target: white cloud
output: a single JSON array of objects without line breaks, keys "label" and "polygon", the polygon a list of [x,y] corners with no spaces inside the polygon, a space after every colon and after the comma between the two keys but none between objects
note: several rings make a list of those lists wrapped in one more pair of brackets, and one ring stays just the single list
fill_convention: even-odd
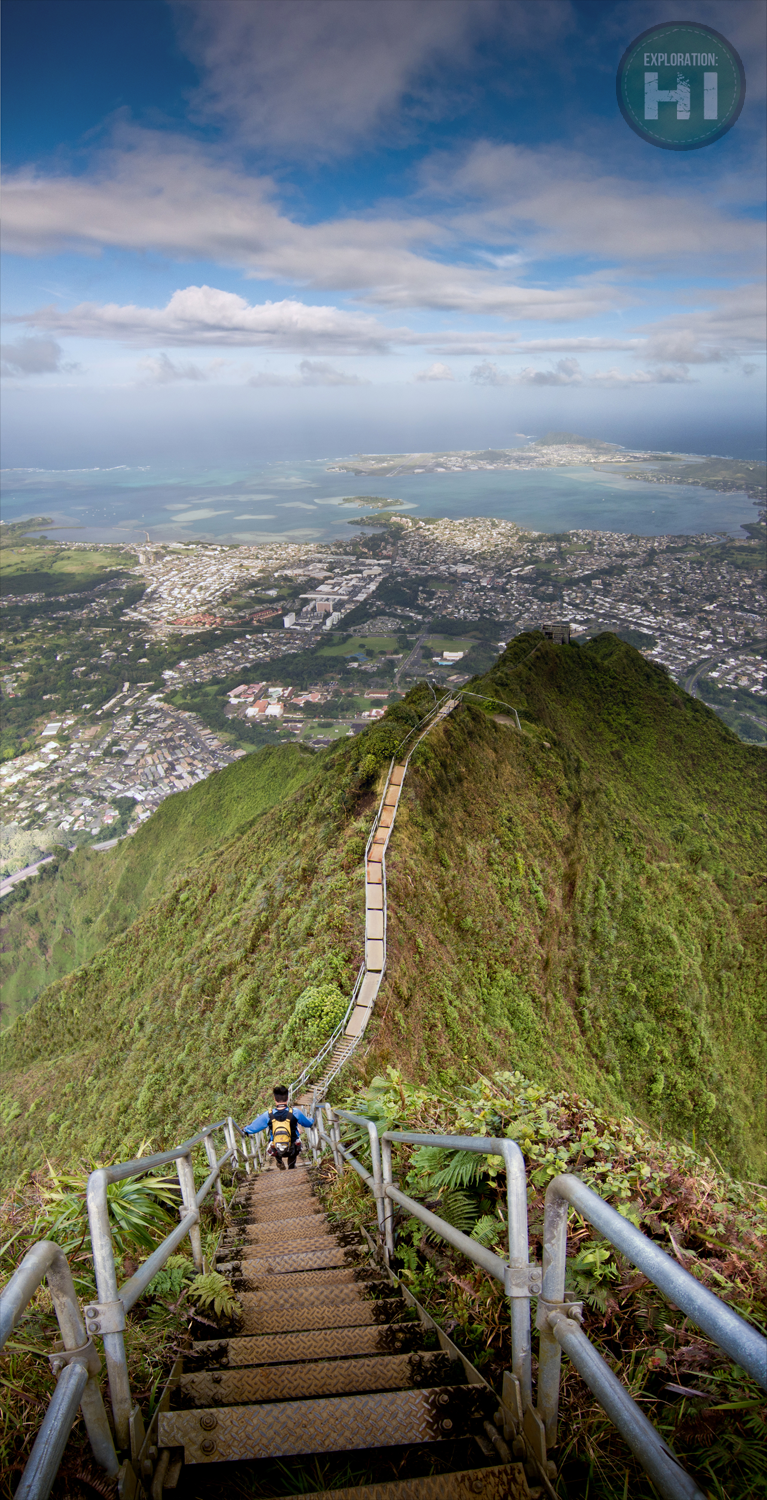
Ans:
[{"label": "white cloud", "polygon": [[588,373],[575,357],[561,359],[548,369],[537,369],[528,366],[517,372],[502,370],[494,363],[487,361],[473,368],[470,377],[475,384],[496,387],[512,385],[541,386],[568,386],[625,387],[642,385],[690,383],[689,371],[682,365],[662,366],[652,370],[625,372],[616,367]]},{"label": "white cloud", "polygon": [[415,375],[414,379],[419,382],[440,381],[452,381],[454,378],[451,368],[446,364],[439,362],[435,362],[431,366]]},{"label": "white cloud", "polygon": [[[765,234],[761,222],[732,209],[733,184],[730,175],[707,173],[701,187],[696,180],[680,182],[672,191],[595,164],[595,156],[562,147],[529,147],[486,140],[477,142],[462,154],[440,152],[423,164],[423,194],[446,205],[443,214],[455,235],[466,236],[469,243],[501,244],[507,257],[509,242],[522,242],[526,255],[587,253],[600,261],[633,264],[652,261],[700,270],[704,262],[761,263]],[[756,175],[740,175],[739,196],[761,202],[762,186]]]},{"label": "white cloud", "polygon": [[[398,217],[377,215],[306,224],[293,221],[275,206],[275,183],[237,171],[211,151],[186,141],[146,131],[120,129],[113,149],[103,154],[90,176],[44,176],[27,171],[6,177],[3,222],[4,244],[20,255],[38,255],[74,248],[90,253],[109,247],[158,252],[180,260],[202,259],[243,268],[248,275],[355,293],[374,305],[395,309],[416,306],[441,310],[560,321],[590,315],[626,302],[626,293],[612,285],[591,281],[553,287],[516,285],[499,269],[448,264],[445,253],[462,254],[466,225],[459,219],[444,222],[402,211]],[[435,249],[443,258],[430,258]]]},{"label": "white cloud", "polygon": [[[648,336],[642,353],[649,358],[690,364],[719,363],[764,351],[767,331],[765,324],[765,292],[763,284],[747,284],[738,287],[694,294],[696,302],[708,301],[710,305],[678,313],[642,330]],[[691,300],[691,294],[682,294],[683,300]]]},{"label": "white cloud", "polygon": [[305,359],[298,364],[296,375],[289,376],[267,371],[260,372],[248,380],[248,384],[255,387],[358,386],[370,384],[365,378],[338,370],[325,361]]},{"label": "white cloud", "polygon": [[141,361],[139,367],[142,372],[145,384],[167,384],[182,380],[202,381],[208,378],[207,374],[197,366],[191,363],[184,365],[174,364],[164,352],[156,356],[150,356]]},{"label": "white cloud", "polygon": [[[132,305],[82,303],[65,312],[51,305],[14,319],[61,335],[113,339],[134,345],[168,343],[179,345],[206,345],[252,347],[341,349],[348,353],[381,352],[387,348],[394,333],[369,315],[346,312],[332,306],[314,306],[290,299],[253,305],[237,294],[206,286],[191,286],[175,292],[164,309]],[[199,374],[178,374],[166,355],[155,360],[155,378],[161,378],[164,370],[169,378],[200,378]]]},{"label": "white cloud", "polygon": [[481,364],[474,367],[470,373],[470,378],[474,384],[488,386],[500,386],[512,383],[513,379],[512,375],[502,370],[494,363],[486,360]]},{"label": "white cloud", "polygon": [[530,367],[524,368],[517,377],[516,383],[527,385],[549,386],[580,385],[584,384],[585,377],[577,358],[565,358],[558,361],[554,367],[548,370],[536,370]]},{"label": "white cloud", "polygon": [[53,338],[27,337],[12,343],[0,345],[0,370],[4,376],[21,377],[52,373],[71,372],[80,367],[71,363],[62,363],[62,348]]},{"label": "white cloud", "polygon": [[[570,0],[538,0],[534,8],[491,0],[440,0],[439,4],[413,0],[376,0],[376,4],[334,0],[262,0],[256,4],[235,0],[187,0],[175,7],[183,45],[204,74],[195,106],[203,118],[223,119],[238,137],[259,148],[323,156],[357,149],[374,133],[385,129],[388,142],[404,142],[421,122],[454,111],[456,100],[467,96],[474,44],[490,38],[512,40],[529,54],[550,46],[573,23]],[[446,84],[446,70],[453,61],[464,73],[458,86]]]}]

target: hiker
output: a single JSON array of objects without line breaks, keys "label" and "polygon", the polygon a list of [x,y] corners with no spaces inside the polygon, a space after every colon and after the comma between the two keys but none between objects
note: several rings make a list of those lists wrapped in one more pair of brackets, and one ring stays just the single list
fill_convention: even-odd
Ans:
[{"label": "hiker", "polygon": [[246,1135],[256,1134],[268,1128],[270,1141],[267,1154],[274,1158],[279,1169],[284,1170],[286,1158],[289,1170],[295,1168],[297,1155],[302,1150],[299,1129],[299,1124],[311,1129],[314,1122],[299,1109],[289,1106],[289,1092],[286,1086],[277,1085],[273,1089],[275,1103],[274,1108],[259,1115],[244,1131]]}]

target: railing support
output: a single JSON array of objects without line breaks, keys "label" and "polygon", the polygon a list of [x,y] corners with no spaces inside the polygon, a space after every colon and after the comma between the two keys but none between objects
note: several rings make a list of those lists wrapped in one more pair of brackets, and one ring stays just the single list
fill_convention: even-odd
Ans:
[{"label": "railing support", "polygon": [[[178,1158],[177,1169],[183,1203],[183,1207],[179,1212],[182,1219],[197,1212],[196,1192],[191,1154]],[[200,1275],[203,1271],[203,1260],[201,1234],[199,1219],[190,1225],[189,1234],[195,1268]]]},{"label": "railing support", "polygon": [[565,1265],[568,1206],[572,1206],[632,1263],[647,1275],[662,1292],[761,1385],[767,1388],[767,1341],[750,1325],[573,1174],[563,1174],[553,1179],[546,1192],[544,1223],[543,1281],[538,1320],[541,1337],[539,1356],[539,1410],[546,1427],[547,1445],[556,1445],[561,1349],[561,1341],[555,1335],[550,1316],[565,1306]]},{"label": "railing support", "polygon": [[71,1430],[88,1382],[88,1371],[83,1364],[72,1363],[63,1372],[59,1379],[19,1485],[15,1493],[15,1500],[46,1500],[56,1477]]},{"label": "railing support", "polygon": [[[111,1305],[122,1314],[122,1328],[124,1328],[124,1309],[118,1298],[118,1289],[108,1211],[107,1188],[109,1179],[108,1170],[102,1168],[91,1174],[87,1187],[87,1203],[96,1282],[100,1305]],[[122,1329],[102,1333],[113,1417],[118,1449],[128,1449],[131,1396],[123,1333]]]},{"label": "railing support", "polygon": [[[51,1486],[79,1403],[94,1457],[112,1478],[117,1474],[119,1466],[97,1378],[101,1363],[97,1352],[86,1334],[69,1265],[61,1248],[53,1241],[40,1241],[29,1250],[0,1295],[0,1349],[44,1277],[48,1283],[64,1347],[54,1358],[54,1369],[64,1367],[16,1495],[43,1500]],[[63,1439],[59,1440],[59,1428],[63,1428]]]},{"label": "railing support", "polygon": [[[384,1132],[383,1142],[423,1145],[501,1156],[505,1165],[507,1181],[507,1212],[509,1247],[508,1265],[490,1252],[484,1251],[487,1261],[481,1258],[482,1247],[461,1234],[462,1245],[457,1246],[502,1281],[511,1305],[512,1372],[519,1382],[524,1410],[532,1404],[532,1352],[531,1348],[530,1285],[531,1269],[529,1263],[526,1173],[522,1153],[515,1142],[505,1138],[442,1136],[409,1132]],[[428,1220],[434,1220],[439,1233],[453,1243],[459,1232],[430,1214]],[[408,1199],[405,1205],[426,1223],[427,1212]],[[403,1196],[396,1189],[386,1188],[386,1196],[402,1203]]]},{"label": "railing support", "polygon": [[573,1318],[562,1312],[548,1314],[547,1320],[554,1338],[584,1379],[615,1426],[653,1480],[664,1500],[706,1500],[705,1494],[690,1475],[684,1470],[652,1424]]},{"label": "railing support", "polygon": [[[209,1166],[212,1173],[217,1172],[218,1164],[216,1149],[211,1135],[206,1135],[204,1145]],[[219,1215],[223,1212],[224,1202],[223,1193],[221,1187],[219,1173],[216,1177],[214,1188],[214,1201],[216,1210]]]}]

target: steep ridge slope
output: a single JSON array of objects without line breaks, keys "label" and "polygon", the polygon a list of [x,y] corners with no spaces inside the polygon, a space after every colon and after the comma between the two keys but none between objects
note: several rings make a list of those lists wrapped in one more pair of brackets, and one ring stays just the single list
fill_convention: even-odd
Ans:
[{"label": "steep ridge slope", "polygon": [[87,962],[163,893],[164,887],[205,853],[224,841],[317,773],[317,758],[305,749],[269,746],[236,762],[184,792],[169,796],[133,837],[106,852],[81,849],[66,857],[0,908],[2,920],[2,948],[0,952],[0,983],[3,995],[0,1024],[7,1023],[32,1003],[42,988]]},{"label": "steep ridge slope", "polygon": [[[353,1065],[365,1076],[396,1058],[406,1075],[452,1086],[492,1065],[517,1066],[545,1083],[579,1089],[608,1109],[632,1111],[683,1136],[705,1137],[736,1167],[761,1170],[759,942],[761,751],[738,741],[711,712],[616,637],[604,636],[584,647],[560,647],[530,635],[516,640],[488,675],[469,686],[496,701],[459,708],[415,753],[390,849],[388,969],[362,1053]],[[349,991],[363,951],[362,855],[381,774],[402,737],[433,699],[424,686],[363,735],[322,756],[319,774],[194,866],[83,968],[51,986],[0,1040],[6,1177],[53,1156],[131,1149],[150,1133],[157,1142],[179,1138],[209,1114],[248,1114],[277,1072],[289,1075],[315,1051],[316,1034],[304,1020],[307,989]],[[505,704],[519,708],[522,730],[511,727]]]}]

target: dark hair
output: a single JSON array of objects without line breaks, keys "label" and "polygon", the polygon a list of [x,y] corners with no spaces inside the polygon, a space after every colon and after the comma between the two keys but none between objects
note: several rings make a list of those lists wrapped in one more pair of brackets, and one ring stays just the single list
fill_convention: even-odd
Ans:
[{"label": "dark hair", "polygon": [[287,1087],[282,1085],[276,1085],[273,1090],[274,1096],[276,1100],[287,1100],[289,1097],[289,1091]]}]

